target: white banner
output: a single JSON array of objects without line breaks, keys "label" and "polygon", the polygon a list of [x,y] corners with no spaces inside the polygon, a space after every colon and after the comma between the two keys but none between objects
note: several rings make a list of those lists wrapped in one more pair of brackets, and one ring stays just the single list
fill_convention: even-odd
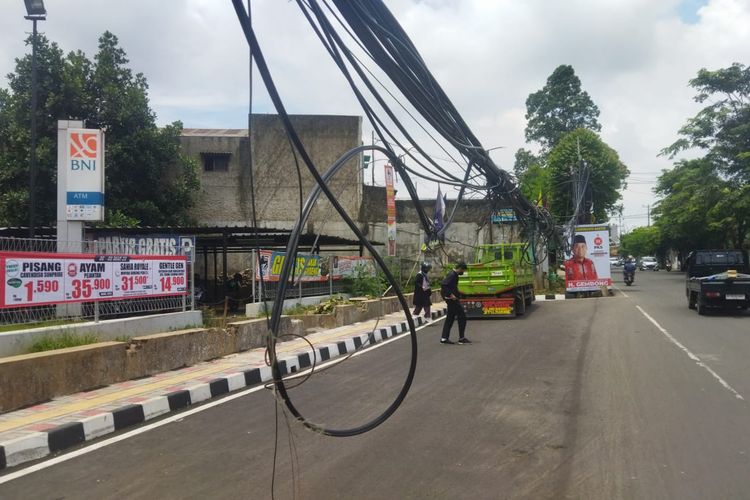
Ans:
[{"label": "white banner", "polygon": [[0,253],[0,275],[2,279],[0,290],[0,308],[17,307],[62,303],[178,295],[188,294],[187,263],[185,256],[154,256],[18,253]]},{"label": "white banner", "polygon": [[572,247],[572,255],[565,261],[566,283],[566,290],[571,292],[584,291],[598,291],[602,286],[611,287],[612,283],[609,260],[609,227],[605,225],[578,225],[575,229]]},{"label": "white banner", "polygon": [[66,214],[67,220],[90,221],[104,221],[104,134],[99,129],[68,129],[66,133],[65,155],[66,159]]}]

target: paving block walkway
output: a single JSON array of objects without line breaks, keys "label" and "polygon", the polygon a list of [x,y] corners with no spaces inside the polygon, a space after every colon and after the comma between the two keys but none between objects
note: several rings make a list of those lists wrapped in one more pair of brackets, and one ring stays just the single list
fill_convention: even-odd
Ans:
[{"label": "paving block walkway", "polygon": [[[241,389],[266,383],[272,379],[270,367],[265,363],[265,349],[259,348],[201,363],[197,365],[58,398],[46,403],[0,415],[0,469],[19,465],[181,409]],[[380,318],[310,334],[305,337],[314,346],[313,351],[305,340],[295,339],[278,344],[277,353],[282,376],[295,373],[327,360],[346,355],[409,331],[404,313],[400,311]],[[434,304],[431,322],[445,316],[445,303]],[[414,322],[418,328],[429,321],[419,316]]]}]

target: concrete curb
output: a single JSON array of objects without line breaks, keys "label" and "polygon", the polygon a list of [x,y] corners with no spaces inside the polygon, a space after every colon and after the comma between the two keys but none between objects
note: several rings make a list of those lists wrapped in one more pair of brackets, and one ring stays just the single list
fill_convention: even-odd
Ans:
[{"label": "concrete curb", "polygon": [[535,300],[539,301],[560,300],[565,300],[566,298],[565,294],[548,294],[546,295],[537,295],[535,296]]},{"label": "concrete curb", "polygon": [[[30,432],[23,436],[0,442],[0,470],[44,457],[96,438],[134,426],[163,415],[238,390],[263,384],[272,380],[271,367],[263,366],[231,373],[208,382],[185,386],[181,389],[134,404],[129,404],[108,412],[104,412],[73,422],[66,423],[42,432]],[[397,324],[381,327],[376,330],[316,347],[314,353],[316,364],[358,351],[364,346],[373,345],[409,331],[408,323],[403,321]],[[312,366],[311,352],[301,352],[278,361],[282,375],[292,374]],[[446,308],[431,312],[431,319],[435,320],[445,315]],[[422,316],[414,318],[416,327],[424,325],[428,322]]]}]

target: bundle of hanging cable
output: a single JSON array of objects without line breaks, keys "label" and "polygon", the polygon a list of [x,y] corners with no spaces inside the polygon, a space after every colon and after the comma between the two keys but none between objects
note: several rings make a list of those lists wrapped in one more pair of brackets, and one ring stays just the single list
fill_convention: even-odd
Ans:
[{"label": "bundle of hanging cable", "polygon": [[[337,64],[342,70],[384,144],[394,143],[406,150],[379,118],[354,82],[348,66],[354,71],[403,135],[432,165],[433,169],[424,165],[416,155],[406,153],[433,176],[429,180],[461,186],[459,202],[465,188],[485,190],[496,206],[511,206],[521,222],[528,226],[533,224],[536,230],[547,237],[556,235],[554,222],[546,210],[530,202],[525,198],[509,173],[497,167],[430,72],[420,54],[396,19],[381,0],[296,0],[299,6]],[[367,76],[368,72],[354,55],[334,26],[331,19],[335,20],[367,55],[383,72],[427,123],[453,147],[466,161],[466,176],[462,179],[441,168],[413,141]],[[480,186],[466,184],[471,168],[478,170],[485,178],[485,184]],[[406,174],[405,185],[415,200],[410,183]],[[413,170],[400,165],[401,169],[414,174]]]},{"label": "bundle of hanging cable", "polygon": [[[544,235],[557,234],[548,214],[525,199],[509,174],[496,166],[440,87],[404,31],[381,1],[334,0],[338,15],[328,1],[297,0],[298,5],[348,82],[384,147],[362,146],[348,151],[321,175],[311,159],[292,124],[277,90],[241,0],[232,0],[236,12],[260,75],[290,140],[317,184],[308,197],[299,218],[291,232],[269,323],[268,350],[276,393],[297,420],[307,427],[324,435],[344,437],[362,434],[381,424],[393,414],[403,401],[410,388],[416,369],[417,352],[416,329],[405,298],[396,280],[380,255],[349,216],[327,184],[346,163],[366,150],[377,150],[385,154],[400,176],[414,204],[423,228],[428,235],[438,236],[438,231],[418,201],[417,192],[409,174],[461,188],[456,207],[466,191],[485,191],[492,204],[510,204],[523,224],[530,224]],[[406,315],[411,337],[411,360],[406,379],[395,399],[381,414],[365,424],[350,429],[332,429],[308,421],[296,408],[290,398],[281,373],[275,349],[286,289],[295,263],[299,238],[314,205],[322,192],[333,207],[372,256],[395,292]],[[414,140],[367,76],[369,72],[346,46],[324,11],[323,6],[388,77],[424,120],[457,151],[465,165],[464,175],[460,177],[443,168]],[[355,73],[410,146],[406,147],[375,110],[355,81],[350,69]],[[394,143],[425,170],[426,174],[406,166],[393,149]],[[479,176],[484,177],[484,183],[476,182]],[[422,157],[415,156],[410,150],[416,150]],[[479,175],[470,175],[473,168]]]}]

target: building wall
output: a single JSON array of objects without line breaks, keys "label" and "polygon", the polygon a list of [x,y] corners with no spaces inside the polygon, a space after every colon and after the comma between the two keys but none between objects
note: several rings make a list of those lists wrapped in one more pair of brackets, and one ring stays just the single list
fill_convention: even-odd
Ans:
[{"label": "building wall", "polygon": [[[199,161],[201,187],[197,202],[192,214],[200,224],[223,226],[252,225],[252,204],[247,134],[246,130],[184,129],[181,143],[183,152]],[[287,136],[277,115],[253,115],[253,173],[256,197],[256,216],[260,227],[291,228],[299,213],[299,182],[301,177],[303,204],[316,182],[301,158],[297,155],[300,172],[298,176],[293,153]],[[293,115],[291,120],[318,171],[322,173],[347,151],[361,144],[361,118],[354,116],[321,116]],[[360,166],[362,161],[358,157],[351,160],[329,184],[339,203],[356,219],[362,199],[363,174]],[[328,221],[340,219],[326,199],[316,203],[307,229],[333,235],[350,236],[342,227],[328,226]],[[201,153],[230,153],[228,171],[205,171]]]}]

